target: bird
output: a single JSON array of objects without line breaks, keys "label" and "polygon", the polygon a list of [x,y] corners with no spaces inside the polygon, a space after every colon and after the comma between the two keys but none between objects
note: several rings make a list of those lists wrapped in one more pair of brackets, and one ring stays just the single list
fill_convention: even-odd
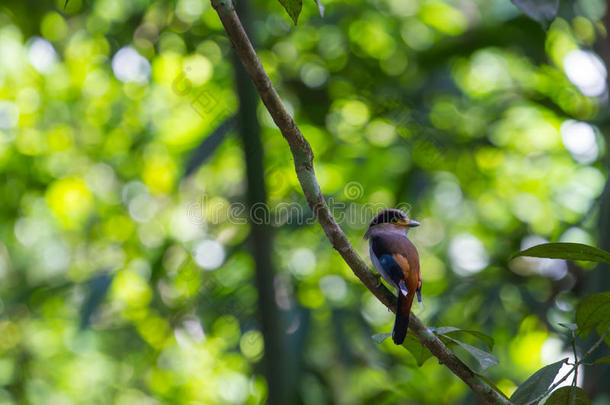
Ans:
[{"label": "bird", "polygon": [[410,228],[417,227],[420,223],[411,219],[403,212],[397,209],[384,209],[373,217],[363,238],[369,239],[370,257],[375,268],[387,283],[397,289],[398,294],[396,315],[392,333],[392,339],[396,345],[401,345],[406,338],[411,308],[415,294],[421,306],[421,292],[422,286],[419,256],[416,247],[407,237],[407,233]]}]

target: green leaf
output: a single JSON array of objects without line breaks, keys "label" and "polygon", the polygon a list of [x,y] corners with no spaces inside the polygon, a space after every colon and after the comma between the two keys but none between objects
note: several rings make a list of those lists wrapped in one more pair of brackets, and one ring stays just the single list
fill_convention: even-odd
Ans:
[{"label": "green leaf", "polygon": [[464,333],[469,334],[480,340],[485,343],[488,348],[492,351],[494,344],[494,339],[482,332],[474,330],[462,329],[449,326],[445,326],[447,327],[429,328],[432,330],[438,334],[438,335],[453,336],[460,333]]},{"label": "green leaf", "polygon": [[391,336],[391,333],[383,333],[379,334],[376,334],[372,336],[372,338],[375,342],[379,344],[383,342],[386,339]]},{"label": "green leaf", "polygon": [[499,363],[498,359],[490,353],[472,346],[450,337],[446,335],[444,335],[445,338],[457,344],[463,348],[471,354],[478,362],[480,366],[483,370],[496,365]]},{"label": "green leaf", "polygon": [[578,325],[574,323],[558,323],[558,325],[559,325],[570,330],[574,331],[578,329]]},{"label": "green leaf", "polygon": [[552,258],[568,260],[574,260],[600,262],[610,263],[610,253],[604,251],[600,249],[587,245],[576,243],[548,243],[544,244],[538,245],[517,253],[512,256],[510,259],[521,256],[526,256],[544,258]]},{"label": "green leaf", "polygon": [[600,358],[593,362],[593,364],[599,364],[610,363],[610,356],[606,356],[601,358]]},{"label": "green leaf", "polygon": [[582,299],[578,305],[576,311],[576,322],[582,335],[586,337],[592,329],[596,328],[603,333],[610,325],[610,291],[602,293],[595,294]]},{"label": "green leaf", "polygon": [[[412,354],[416,361],[419,366],[423,365],[426,360],[432,356],[432,353],[422,344],[420,340],[416,338],[414,334],[408,333],[402,345],[404,347]],[[381,343],[391,336],[391,333],[373,334],[372,339],[377,343]]]},{"label": "green leaf", "polygon": [[512,0],[512,2],[528,16],[537,21],[546,29],[555,18],[557,14],[559,4],[559,0]]},{"label": "green leaf", "polygon": [[418,366],[422,366],[426,360],[432,356],[432,354],[427,347],[424,346],[419,339],[417,339],[413,333],[408,333],[402,345],[411,353],[417,362]]},{"label": "green leaf", "polygon": [[323,5],[322,5],[320,0],[314,0],[317,6],[321,17],[324,17],[324,12],[325,10]]},{"label": "green leaf", "polygon": [[[545,405],[591,405],[591,402],[586,393],[583,389],[577,387],[565,386],[567,387],[562,387],[554,391],[549,398],[545,403]],[[571,397],[575,396],[575,398]]]},{"label": "green leaf", "polygon": [[279,0],[280,3],[285,9],[293,21],[295,25],[297,25],[298,19],[302,9],[302,0]]},{"label": "green leaf", "polygon": [[518,387],[509,400],[516,404],[526,404],[540,397],[548,388],[563,365],[567,360],[567,358],[564,359],[546,366],[537,371]]}]

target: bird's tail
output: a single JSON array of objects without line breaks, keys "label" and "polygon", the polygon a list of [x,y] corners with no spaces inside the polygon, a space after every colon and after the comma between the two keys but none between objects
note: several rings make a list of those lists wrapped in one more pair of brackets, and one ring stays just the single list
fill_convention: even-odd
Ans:
[{"label": "bird's tail", "polygon": [[409,291],[406,296],[399,288],[398,295],[397,308],[395,321],[392,333],[392,339],[396,345],[401,345],[405,339],[407,333],[411,308],[414,296],[414,292]]}]

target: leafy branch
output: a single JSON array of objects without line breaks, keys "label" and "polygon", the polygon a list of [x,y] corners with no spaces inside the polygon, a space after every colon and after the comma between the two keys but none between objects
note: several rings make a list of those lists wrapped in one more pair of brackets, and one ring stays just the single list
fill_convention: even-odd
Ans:
[{"label": "leafy branch", "polygon": [[[216,10],[237,54],[253,82],[266,108],[289,145],[294,161],[296,174],[309,205],[332,245],[339,253],[355,274],[363,283],[386,307],[395,312],[395,297],[379,280],[353,248],[333,216],[322,195],[314,170],[312,149],[287,111],[263,67],[236,13],[231,0],[211,0],[212,5]],[[485,403],[502,404],[512,403],[463,362],[424,324],[412,313],[409,327],[427,349],[443,364],[468,385]]]},{"label": "leafy branch", "polygon": [[[575,336],[576,325],[561,325],[570,328],[571,335],[571,343],[574,354],[574,363],[569,363],[567,358],[561,360],[543,367],[523,382],[513,394],[510,399],[513,403],[518,404],[532,405],[538,403],[549,394],[553,393],[546,403],[548,405],[571,404],[577,397],[580,399],[588,399],[586,393],[580,388],[576,386],[578,372],[578,368],[582,365],[592,365],[584,362],[601,344],[609,334],[610,327],[605,333],[601,334],[600,338],[579,360],[576,351],[575,342],[576,334]],[[561,369],[566,364],[572,367],[563,377],[553,384],[553,382]],[[573,374],[574,376],[570,387],[563,387],[555,391],[563,382],[569,378]],[[598,361],[603,361],[606,359],[599,359]]]},{"label": "leafy branch", "polygon": [[[570,330],[571,337],[570,342],[574,357],[574,362],[570,363],[565,359],[546,366],[539,370],[518,387],[510,399],[515,403],[521,403],[529,405],[535,404],[548,395],[553,393],[545,403],[549,405],[562,405],[591,404],[585,391],[577,386],[578,370],[581,365],[587,366],[601,363],[610,362],[608,357],[599,359],[593,363],[584,362],[606,339],[610,332],[610,292],[603,292],[586,297],[579,302],[576,311],[576,324],[558,324]],[[523,256],[543,258],[610,263],[610,253],[592,246],[576,243],[544,243],[513,254],[512,258]],[[576,348],[576,332],[585,338],[592,330],[596,330],[600,337],[579,360]],[[573,366],[558,382],[552,384],[556,376],[564,364]],[[566,380],[573,374],[571,386],[556,389]]]},{"label": "leafy branch", "polygon": [[[552,392],[568,378],[574,372],[574,377],[571,386],[572,391],[576,388],[576,384],[579,366],[584,365],[591,365],[583,361],[587,358],[598,348],[608,335],[610,332],[609,328],[584,355],[578,361],[575,345],[575,336],[574,331],[571,331],[572,336],[571,343],[574,355],[575,363],[566,363],[572,367],[563,377],[538,396],[533,400],[528,402],[527,405],[535,404],[543,398]],[[575,396],[571,398],[576,398],[576,394]]]}]

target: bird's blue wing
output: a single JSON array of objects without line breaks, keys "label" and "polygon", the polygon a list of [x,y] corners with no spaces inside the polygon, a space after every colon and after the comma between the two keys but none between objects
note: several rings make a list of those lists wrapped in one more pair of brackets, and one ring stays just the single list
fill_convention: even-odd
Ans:
[{"label": "bird's blue wing", "polygon": [[389,254],[383,254],[378,257],[379,262],[383,268],[387,273],[390,277],[396,286],[400,286],[400,282],[405,279],[404,278],[402,270],[398,264],[393,257]]}]

